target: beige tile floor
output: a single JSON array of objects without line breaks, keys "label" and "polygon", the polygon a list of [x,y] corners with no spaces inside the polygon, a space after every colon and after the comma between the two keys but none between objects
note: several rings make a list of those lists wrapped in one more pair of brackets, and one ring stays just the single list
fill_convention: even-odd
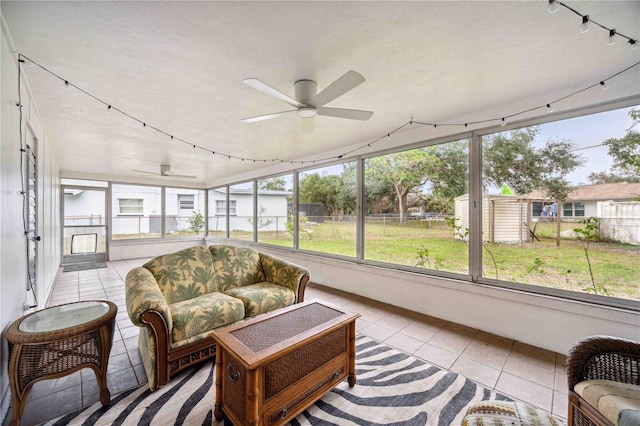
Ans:
[{"label": "beige tile floor", "polygon": [[[357,322],[357,331],[443,368],[457,372],[482,385],[524,402],[530,403],[564,419],[567,412],[567,398],[565,364],[566,356],[470,328],[315,284],[310,284],[304,299],[321,299],[362,315]],[[128,319],[125,304],[124,280],[129,269],[144,263],[146,259],[107,262],[107,268],[76,272],[59,273],[48,306],[82,300],[105,299],[113,301],[118,307],[113,346],[108,368],[108,385],[112,395],[146,382],[137,345],[138,330]],[[23,425],[35,425],[99,400],[99,391],[94,372],[88,368],[60,379],[38,382],[30,391],[23,418]]]}]

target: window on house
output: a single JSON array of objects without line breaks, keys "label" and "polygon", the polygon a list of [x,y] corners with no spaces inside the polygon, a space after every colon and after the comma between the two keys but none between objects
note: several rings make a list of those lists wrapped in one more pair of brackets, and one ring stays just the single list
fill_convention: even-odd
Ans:
[{"label": "window on house", "polygon": [[584,203],[577,202],[575,203],[564,203],[563,208],[563,216],[568,217],[584,217],[585,211]]},{"label": "window on house", "polygon": [[193,210],[194,208],[194,195],[190,194],[178,194],[178,198],[179,208],[181,210]]},{"label": "window on house", "polygon": [[112,184],[111,191],[112,219],[110,231],[112,240],[161,237],[161,228],[162,192],[160,187],[156,186]]},{"label": "window on house", "polygon": [[216,215],[226,215],[226,200],[216,200]]},{"label": "window on house", "polygon": [[119,214],[124,215],[143,215],[143,205],[144,199],[118,199]]}]

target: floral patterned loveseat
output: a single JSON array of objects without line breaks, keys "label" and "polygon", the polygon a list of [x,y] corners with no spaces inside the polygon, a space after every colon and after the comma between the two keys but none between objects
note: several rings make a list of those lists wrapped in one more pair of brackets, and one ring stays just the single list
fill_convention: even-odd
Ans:
[{"label": "floral patterned loveseat", "polygon": [[126,276],[126,302],[128,314],[132,322],[139,327],[139,349],[148,379],[149,388],[153,391],[165,385],[170,378],[186,367],[215,356],[215,344],[210,335],[212,330],[248,317],[303,301],[305,288],[309,278],[309,271],[302,267],[251,248],[226,245],[213,245],[209,247],[198,246],[157,257],[140,267],[132,269]]}]

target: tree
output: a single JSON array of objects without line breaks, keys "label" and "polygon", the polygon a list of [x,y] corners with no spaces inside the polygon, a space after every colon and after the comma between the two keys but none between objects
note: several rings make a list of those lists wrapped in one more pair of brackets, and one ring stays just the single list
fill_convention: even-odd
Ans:
[{"label": "tree", "polygon": [[373,158],[369,162],[369,166],[366,172],[367,178],[378,179],[383,181],[393,188],[398,204],[398,210],[400,217],[400,224],[405,224],[405,207],[407,204],[407,197],[410,192],[422,186],[427,182],[429,170],[433,170],[434,162],[438,160],[434,154],[423,149],[413,149],[415,150],[406,151]]},{"label": "tree", "polygon": [[468,141],[456,141],[450,143],[439,145],[434,147],[430,147],[426,150],[432,153],[438,161],[434,161],[428,175],[428,179],[431,183],[432,194],[433,202],[445,208],[441,212],[449,212],[453,211],[455,198],[468,192],[468,178],[469,172],[468,145]]},{"label": "tree", "polygon": [[189,220],[189,231],[192,233],[197,234],[204,229],[204,227],[205,223],[203,214],[199,211],[193,211],[193,215]]},{"label": "tree", "polygon": [[612,171],[608,172],[604,171],[598,172],[593,172],[588,175],[588,179],[590,184],[597,184],[616,183],[623,182],[636,183],[640,182],[640,176],[630,176],[621,174],[617,171]]},{"label": "tree", "polygon": [[483,146],[485,183],[498,187],[507,184],[516,194],[525,194],[537,189],[541,189],[552,199],[564,201],[569,193],[570,187],[565,177],[569,173],[582,163],[583,158],[575,152],[575,145],[571,142],[566,140],[556,141],[549,141],[541,148],[536,148],[533,143],[540,131],[538,127],[531,127],[498,134],[487,140]]},{"label": "tree", "polygon": [[275,177],[258,181],[258,189],[262,190],[266,190],[285,191],[286,189],[286,182],[283,176]]},{"label": "tree", "polygon": [[608,147],[608,153],[614,161],[613,168],[619,171],[620,175],[627,176],[632,179],[636,179],[640,178],[640,132],[628,130],[623,138],[611,138],[604,141],[603,144]]},{"label": "tree", "polygon": [[299,199],[301,203],[322,203],[328,211],[328,215],[337,215],[344,212],[344,198],[340,196],[343,194],[344,183],[341,176],[335,175],[329,175],[322,177],[317,173],[313,173],[300,180],[299,189]]}]

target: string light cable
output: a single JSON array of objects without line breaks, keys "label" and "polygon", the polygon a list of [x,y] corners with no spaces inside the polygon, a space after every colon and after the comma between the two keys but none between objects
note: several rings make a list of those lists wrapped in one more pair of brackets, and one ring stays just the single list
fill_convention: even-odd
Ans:
[{"label": "string light cable", "polygon": [[[23,230],[25,238],[26,248],[27,282],[27,290],[31,291],[35,304],[32,305],[26,302],[22,305],[24,310],[35,308],[39,305],[35,288],[35,277],[31,277],[31,272],[29,266],[29,240],[28,221],[29,195],[25,186],[24,165],[24,156],[29,155],[29,151],[23,142],[23,108],[21,92],[21,65],[18,68],[18,101],[16,104],[19,114],[19,138],[20,164],[21,190],[19,193],[23,198],[23,210],[22,214]],[[19,64],[24,62],[23,58],[19,58]]]},{"label": "string light cable", "polygon": [[390,137],[408,126],[412,128],[413,124],[432,127],[436,132],[438,128],[451,126],[462,127],[466,130],[470,125],[495,124],[506,125],[508,120],[536,110],[544,110],[548,113],[553,111],[553,105],[596,87],[606,90],[608,86],[606,82],[640,65],[639,61],[595,83],[543,104],[502,116],[480,120],[461,122],[437,122],[439,123],[419,121],[413,119],[375,139],[343,153],[339,155],[308,160],[299,160],[276,158],[254,158],[244,157],[209,149],[154,126],[131,114],[98,97],[58,75],[39,63],[20,53],[18,53],[20,63],[29,62],[63,82],[66,86],[77,90],[105,106],[107,112],[115,111],[136,122],[145,128],[153,130],[167,137],[170,142],[179,141],[193,150],[197,149],[205,151],[214,156],[236,160],[253,162],[272,163],[276,162],[297,165],[312,164],[339,159],[362,150]]},{"label": "string light cable", "polygon": [[[640,65],[640,61],[633,64],[616,73],[588,86],[570,93],[567,95],[541,105],[498,117],[461,123],[440,123],[415,121],[412,116],[410,121],[376,139],[336,156],[326,157],[303,161],[299,160],[275,158],[249,158],[213,150],[176,136],[137,117],[94,95],[88,91],[76,85],[23,54],[18,53],[18,62],[24,64],[28,62],[31,66],[35,65],[44,71],[63,82],[67,89],[75,89],[103,105],[108,113],[115,111],[136,122],[144,128],[150,129],[167,137],[170,142],[180,142],[194,150],[198,149],[209,153],[214,156],[225,157],[230,160],[235,160],[266,163],[271,162],[288,163],[294,165],[314,164],[318,162],[325,162],[341,158],[367,148],[390,137],[407,126],[411,127],[415,124],[431,127],[435,133],[442,126],[464,126],[465,131],[471,125],[477,125],[493,123],[506,126],[509,120],[536,110],[543,109],[548,113],[553,112],[553,105],[598,86],[603,90],[608,90],[608,81]],[[595,25],[607,31],[610,40],[615,41],[615,37],[625,38],[632,48],[636,49],[640,43],[635,39],[618,32],[614,29],[609,28],[581,13],[559,0],[548,0],[548,11],[552,13],[556,12],[559,5],[581,17],[581,32],[589,31],[589,25]]]},{"label": "string light cable", "polygon": [[607,40],[607,44],[611,45],[615,44],[615,37],[620,37],[626,39],[628,44],[630,45],[632,49],[639,49],[640,43],[637,39],[634,39],[619,32],[616,29],[610,28],[594,20],[590,19],[589,15],[584,15],[572,7],[559,0],[548,0],[548,9],[549,13],[555,13],[558,5],[561,6],[579,16],[581,19],[580,31],[583,33],[589,32],[590,25],[595,25],[605,30],[608,36]]}]

